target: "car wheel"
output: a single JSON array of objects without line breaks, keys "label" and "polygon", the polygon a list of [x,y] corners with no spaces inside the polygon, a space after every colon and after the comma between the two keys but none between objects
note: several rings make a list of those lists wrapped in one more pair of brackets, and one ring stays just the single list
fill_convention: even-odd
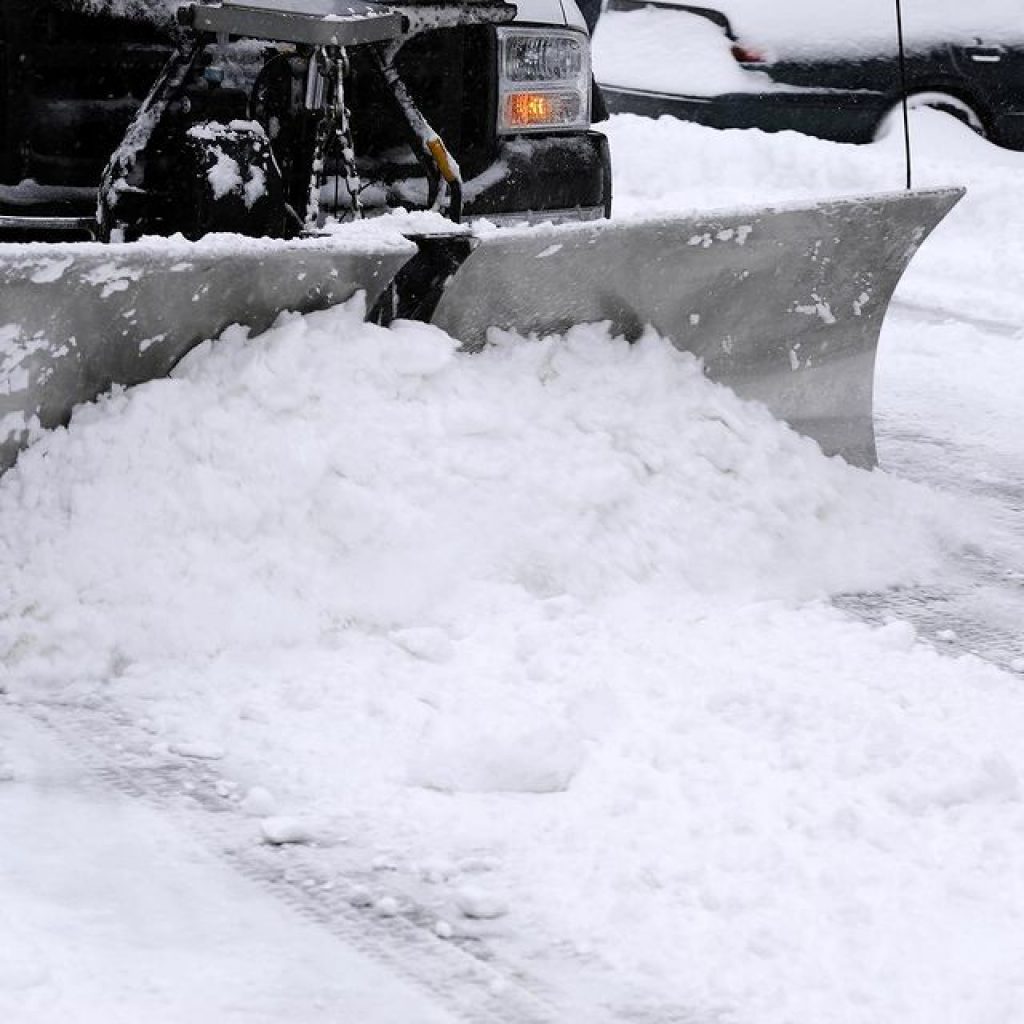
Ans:
[{"label": "car wheel", "polygon": [[[909,95],[907,105],[910,110],[926,108],[940,111],[956,118],[981,137],[987,139],[989,134],[981,117],[971,105],[954,95],[937,91],[923,91]],[[894,129],[902,131],[902,102],[895,104],[881,119],[875,133],[876,140],[886,136]]]}]

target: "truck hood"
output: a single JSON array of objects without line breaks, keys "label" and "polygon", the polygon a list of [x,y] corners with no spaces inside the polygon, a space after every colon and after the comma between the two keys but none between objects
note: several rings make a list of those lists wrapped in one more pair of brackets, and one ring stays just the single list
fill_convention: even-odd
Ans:
[{"label": "truck hood", "polygon": [[515,22],[576,28],[586,32],[585,23],[574,0],[535,0],[510,0],[519,8]]}]

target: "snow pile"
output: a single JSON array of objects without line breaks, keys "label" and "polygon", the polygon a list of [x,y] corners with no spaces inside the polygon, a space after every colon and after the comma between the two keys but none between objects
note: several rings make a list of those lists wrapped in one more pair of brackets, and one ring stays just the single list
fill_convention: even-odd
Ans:
[{"label": "snow pile", "polygon": [[[511,337],[477,359],[456,355],[452,340],[433,328],[411,323],[389,332],[363,324],[356,309],[293,319],[253,343],[235,329],[213,349],[192,355],[172,380],[154,382],[79,410],[70,432],[55,432],[29,452],[0,488],[5,544],[0,564],[5,593],[4,652],[14,672],[95,679],[136,662],[331,643],[351,628],[397,630],[459,620],[463,607],[512,595],[590,600],[639,585],[665,586],[681,594],[733,593],[749,598],[799,598],[896,582],[926,570],[933,550],[919,495],[884,477],[857,473],[703,378],[695,361],[653,337],[633,347],[583,326],[565,338],[524,345]],[[445,660],[426,640],[407,633],[396,642],[428,662]]]},{"label": "snow pile", "polygon": [[880,474],[853,470],[703,378],[695,361],[652,336],[631,347],[592,326],[538,342],[499,336],[481,356],[458,355],[450,338],[426,325],[366,326],[355,306],[285,321],[257,340],[237,330],[191,354],[173,378],[112,395],[30,449],[0,482],[0,650],[11,700],[113,701],[156,757],[203,758],[224,792],[247,793],[239,811],[262,819],[252,839],[271,850],[338,835],[370,876],[362,899],[380,915],[398,914],[414,898],[435,918],[439,935],[486,934],[504,963],[550,976],[566,1010],[580,1019],[713,1016],[766,1024],[941,1020],[975,1023],[1024,1013],[1019,901],[1011,895],[1022,819],[1024,697],[997,671],[930,653],[905,622],[871,630],[813,600],[836,591],[927,578],[955,531],[931,494]]},{"label": "snow pile", "polygon": [[410,765],[408,777],[410,784],[443,791],[462,792],[554,793],[567,790],[583,761],[584,751],[577,737],[567,729],[540,725],[521,726],[521,720],[530,721],[530,709],[525,707],[526,715],[506,715],[502,720],[483,723],[483,731],[464,732],[462,721],[444,723],[430,734]]}]

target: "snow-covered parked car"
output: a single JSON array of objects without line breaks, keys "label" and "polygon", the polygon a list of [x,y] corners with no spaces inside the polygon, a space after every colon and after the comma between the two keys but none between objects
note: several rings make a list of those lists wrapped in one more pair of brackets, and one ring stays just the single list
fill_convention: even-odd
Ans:
[{"label": "snow-covered parked car", "polygon": [[[610,111],[652,115],[669,114],[713,127],[791,129],[842,142],[867,142],[875,138],[901,103],[902,91],[895,0],[866,0],[855,5],[834,0],[717,0],[714,8],[656,0],[612,0],[595,38],[594,66]],[[1017,0],[903,0],[906,87],[911,106],[927,106],[949,112],[983,136],[1009,148],[1024,149],[1024,23]]]}]

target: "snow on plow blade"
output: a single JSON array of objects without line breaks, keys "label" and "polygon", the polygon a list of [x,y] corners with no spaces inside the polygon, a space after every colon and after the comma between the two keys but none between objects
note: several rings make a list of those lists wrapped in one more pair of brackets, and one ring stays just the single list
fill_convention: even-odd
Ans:
[{"label": "snow on plow blade", "polygon": [[471,348],[482,344],[491,325],[541,334],[563,331],[576,322],[611,321],[613,331],[635,338],[647,324],[702,360],[708,377],[766,405],[773,414],[819,442],[824,451],[865,467],[876,463],[872,410],[875,353],[884,316],[893,291],[918,246],[963,195],[963,189],[949,189],[853,198],[740,212],[672,216],[641,222],[609,222],[539,231],[507,232],[484,238],[466,260],[438,302],[433,321]]},{"label": "snow on plow blade", "polygon": [[282,310],[307,312],[343,302],[362,290],[372,304],[417,249],[398,235],[394,241],[350,249],[325,239],[290,243],[213,236],[198,243],[160,241],[113,245],[95,243],[0,245],[0,472],[8,468],[35,431],[66,423],[75,404],[93,400],[114,384],[129,386],[166,375],[191,348],[237,322],[259,331],[269,327]]}]

